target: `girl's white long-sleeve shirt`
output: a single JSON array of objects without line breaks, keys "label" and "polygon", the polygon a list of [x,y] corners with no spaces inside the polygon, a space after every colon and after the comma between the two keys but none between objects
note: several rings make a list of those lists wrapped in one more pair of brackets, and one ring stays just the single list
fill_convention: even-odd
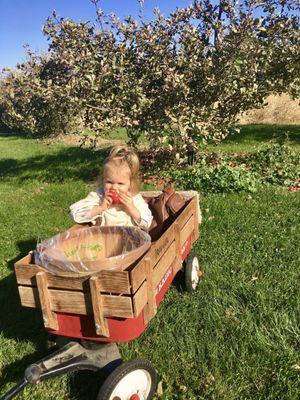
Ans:
[{"label": "girl's white long-sleeve shirt", "polygon": [[135,195],[132,199],[135,206],[139,211],[141,216],[140,221],[133,220],[130,215],[125,212],[120,205],[113,205],[98,215],[91,217],[91,211],[93,207],[102,203],[103,195],[103,189],[101,188],[96,192],[90,192],[86,198],[75,203],[70,206],[70,213],[73,219],[77,223],[86,223],[90,222],[95,223],[98,218],[101,226],[137,226],[143,229],[147,229],[150,227],[153,217],[148,205],[140,194]]}]

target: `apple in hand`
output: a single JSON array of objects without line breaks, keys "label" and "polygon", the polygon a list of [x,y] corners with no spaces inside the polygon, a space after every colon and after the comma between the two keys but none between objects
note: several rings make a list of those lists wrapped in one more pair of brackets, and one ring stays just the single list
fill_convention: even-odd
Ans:
[{"label": "apple in hand", "polygon": [[112,204],[122,204],[119,197],[119,193],[118,192],[114,190],[115,191],[109,191],[108,194],[109,196],[112,200]]}]

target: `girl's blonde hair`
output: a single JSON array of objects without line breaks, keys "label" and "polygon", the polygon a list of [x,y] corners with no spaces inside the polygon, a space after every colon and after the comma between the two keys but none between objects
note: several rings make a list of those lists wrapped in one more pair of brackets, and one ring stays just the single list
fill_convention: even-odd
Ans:
[{"label": "girl's blonde hair", "polygon": [[129,168],[130,172],[130,192],[135,196],[140,190],[140,179],[139,174],[140,164],[138,156],[134,150],[126,146],[115,146],[111,148],[109,155],[104,162],[104,168],[109,164],[114,166],[118,168],[124,166]]}]

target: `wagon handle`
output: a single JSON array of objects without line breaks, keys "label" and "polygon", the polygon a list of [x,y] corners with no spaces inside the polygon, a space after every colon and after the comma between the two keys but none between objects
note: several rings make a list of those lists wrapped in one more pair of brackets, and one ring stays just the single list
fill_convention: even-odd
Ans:
[{"label": "wagon handle", "polygon": [[12,398],[17,395],[20,391],[22,391],[25,386],[29,383],[26,378],[23,378],[22,380],[17,383],[17,385],[16,385],[3,396],[0,399],[1,400],[8,400]]},{"label": "wagon handle", "polygon": [[[103,344],[103,351],[94,355],[93,348],[89,349],[84,347],[78,342],[70,342],[56,351],[37,362],[28,366],[25,371],[23,379],[3,396],[0,400],[9,400],[18,394],[28,383],[35,384],[42,380],[48,379],[65,373],[80,370],[89,370],[96,371],[114,368],[121,363],[120,355],[115,343]],[[109,349],[110,357],[106,354]]]}]

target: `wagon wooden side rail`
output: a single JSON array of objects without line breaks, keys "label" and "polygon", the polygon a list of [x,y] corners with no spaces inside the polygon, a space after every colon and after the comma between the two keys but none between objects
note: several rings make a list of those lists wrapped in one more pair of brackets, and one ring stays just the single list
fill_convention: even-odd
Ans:
[{"label": "wagon wooden side rail", "polygon": [[[48,330],[59,332],[62,315],[87,316],[92,322],[96,336],[115,340],[113,333],[114,326],[121,321],[129,319],[140,320],[145,327],[155,314],[157,307],[173,278],[180,268],[194,241],[198,239],[199,211],[198,196],[196,192],[179,192],[186,199],[186,204],[175,220],[159,239],[151,244],[150,248],[143,257],[123,271],[103,270],[92,275],[68,274],[57,276],[33,263],[33,256],[32,252],[14,264],[21,304],[26,307],[41,308],[44,324]],[[82,332],[79,337],[90,337]],[[146,195],[152,194],[145,191]]]}]

